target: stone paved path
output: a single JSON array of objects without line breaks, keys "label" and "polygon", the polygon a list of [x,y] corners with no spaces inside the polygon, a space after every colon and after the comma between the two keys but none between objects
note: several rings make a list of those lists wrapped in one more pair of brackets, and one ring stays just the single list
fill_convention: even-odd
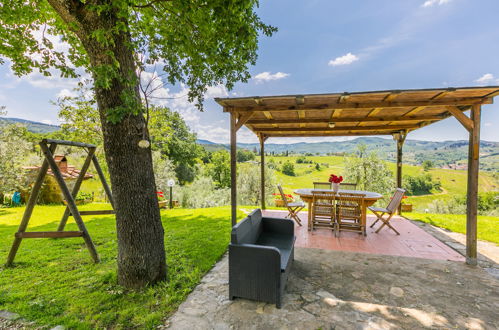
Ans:
[{"label": "stone paved path", "polygon": [[[409,220],[435,237],[464,256],[466,255],[466,235],[464,234],[454,232],[422,222],[413,220]],[[499,280],[499,246],[496,244],[491,242],[478,240],[477,243],[478,261],[478,265],[483,268],[493,276]]]},{"label": "stone paved path", "polygon": [[377,255],[303,248],[297,248],[293,268],[290,275],[282,309],[277,309],[273,305],[241,299],[228,300],[228,260],[226,256],[210,271],[173,316],[165,324],[172,329],[396,329],[447,328],[470,329],[499,329],[499,281],[479,267],[471,267],[459,262]]}]

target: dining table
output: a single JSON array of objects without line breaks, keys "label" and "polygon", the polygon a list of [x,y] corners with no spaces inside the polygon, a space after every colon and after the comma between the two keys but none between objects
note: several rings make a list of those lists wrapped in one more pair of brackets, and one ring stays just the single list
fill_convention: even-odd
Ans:
[{"label": "dining table", "polygon": [[[362,213],[361,224],[364,229],[364,235],[367,221],[367,208],[383,197],[383,195],[375,192],[359,190],[347,190],[339,189],[335,196],[339,197],[339,193],[354,193],[361,194],[365,195],[363,204],[361,207]],[[311,227],[312,215],[313,191],[323,191],[332,192],[332,189],[318,189],[304,188],[295,190],[294,193],[299,196],[304,202],[308,204],[308,230],[310,231]]]}]

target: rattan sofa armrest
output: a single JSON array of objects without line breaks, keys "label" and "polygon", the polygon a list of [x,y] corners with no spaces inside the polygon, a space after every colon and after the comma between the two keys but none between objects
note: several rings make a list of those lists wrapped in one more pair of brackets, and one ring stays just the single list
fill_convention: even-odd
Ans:
[{"label": "rattan sofa armrest", "polygon": [[257,274],[263,271],[278,274],[281,272],[281,256],[280,252],[276,247],[250,244],[235,244],[229,243],[229,249],[230,267],[235,266],[241,271],[249,272]]}]

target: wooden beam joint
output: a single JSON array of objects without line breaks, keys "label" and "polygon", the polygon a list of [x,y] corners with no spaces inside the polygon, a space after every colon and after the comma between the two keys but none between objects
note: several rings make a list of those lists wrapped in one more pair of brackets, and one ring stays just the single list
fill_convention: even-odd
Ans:
[{"label": "wooden beam joint", "polygon": [[474,126],[473,120],[468,117],[458,108],[454,106],[446,106],[447,110],[468,130],[470,132],[473,130]]}]

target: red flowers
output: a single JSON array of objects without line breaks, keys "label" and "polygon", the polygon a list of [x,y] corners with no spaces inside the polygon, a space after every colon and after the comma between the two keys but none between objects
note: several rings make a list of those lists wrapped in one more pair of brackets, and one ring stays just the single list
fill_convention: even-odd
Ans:
[{"label": "red flowers", "polygon": [[164,193],[161,191],[157,191],[156,193],[158,197],[164,197]]},{"label": "red flowers", "polygon": [[[294,199],[293,195],[289,194],[284,194],[284,195],[288,201],[293,201]],[[281,194],[279,193],[274,193],[273,196],[277,196],[274,198],[277,200],[281,200]]]},{"label": "red flowers", "polygon": [[329,178],[329,182],[336,183],[341,183],[343,181],[343,177],[341,176],[339,176],[339,177],[333,174],[331,174]]}]

